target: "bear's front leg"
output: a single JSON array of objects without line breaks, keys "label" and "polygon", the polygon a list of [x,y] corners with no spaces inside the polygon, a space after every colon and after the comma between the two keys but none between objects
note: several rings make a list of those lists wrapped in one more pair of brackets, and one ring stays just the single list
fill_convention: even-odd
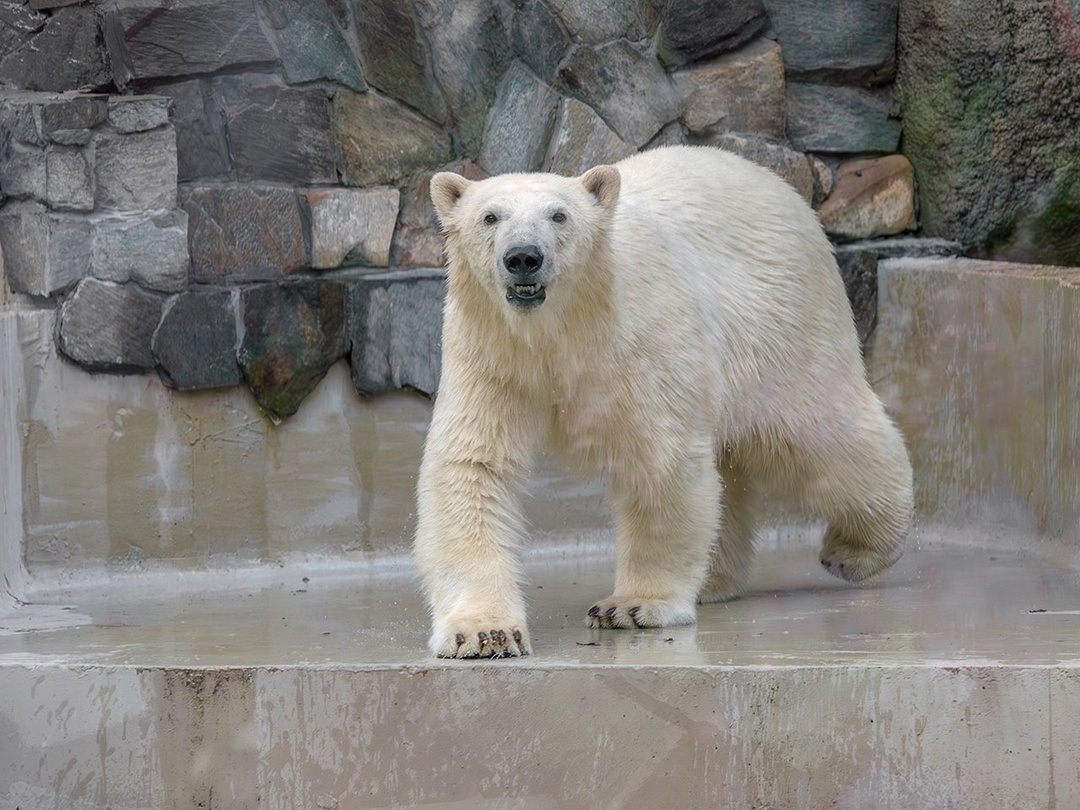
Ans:
[{"label": "bear's front leg", "polygon": [[414,550],[432,615],[431,650],[436,656],[450,658],[492,658],[528,655],[531,651],[520,579],[518,548],[525,529],[518,502],[521,482],[526,474],[531,445],[527,426],[518,422],[529,409],[507,410],[505,392],[492,396],[473,390],[468,396],[448,380],[436,402],[418,482],[418,523]]},{"label": "bear's front leg", "polygon": [[710,548],[717,535],[720,516],[721,482],[711,450],[703,449],[671,463],[668,468],[651,472],[635,469],[613,480],[616,524],[616,565],[614,594],[590,607],[585,625],[595,628],[659,627],[692,624],[696,619],[697,594],[705,579]]}]

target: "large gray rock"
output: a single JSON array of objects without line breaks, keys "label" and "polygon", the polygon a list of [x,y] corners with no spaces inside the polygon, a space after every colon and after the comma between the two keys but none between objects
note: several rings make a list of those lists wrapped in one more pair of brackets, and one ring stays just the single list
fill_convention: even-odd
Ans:
[{"label": "large gray rock", "polygon": [[796,82],[787,82],[787,136],[797,150],[824,153],[893,153],[898,147],[901,129],[901,122],[892,116],[893,97],[890,88],[872,91],[855,88]]},{"label": "large gray rock", "polygon": [[500,85],[485,128],[479,164],[491,174],[535,171],[542,166],[559,99],[558,94],[534,76],[522,62],[514,62]]},{"label": "large gray rock", "polygon": [[663,127],[641,150],[644,151],[668,146],[687,145],[691,143],[691,139],[680,121],[672,121]]},{"label": "large gray rock", "polygon": [[233,163],[238,179],[272,181],[301,185],[337,182],[330,135],[330,103],[325,90],[318,86],[299,88],[282,85],[272,77],[246,75],[221,77],[215,84],[220,93]]},{"label": "large gray rock", "polygon": [[94,138],[95,170],[95,204],[100,209],[119,209],[123,210],[172,208],[176,205],[177,165],[176,137],[173,128],[168,125],[150,131],[127,134],[104,131],[96,133]]},{"label": "large gray rock", "polygon": [[86,146],[92,138],[92,131],[88,129],[70,129],[66,130],[57,130],[50,133],[48,137],[50,142],[65,146]]},{"label": "large gray rock", "polygon": [[39,296],[49,296],[65,289],[87,275],[91,267],[92,237],[91,225],[84,217],[47,211],[40,203],[29,201],[7,203],[0,211],[0,243],[3,247],[6,277],[13,292]]},{"label": "large gray rock", "polygon": [[44,97],[41,103],[41,130],[46,136],[58,131],[94,128],[108,118],[108,97],[103,95],[82,95],[76,96],[57,95]]},{"label": "large gray rock", "polygon": [[21,38],[23,43],[5,54],[0,52],[0,83],[33,90],[64,91],[100,87],[108,84],[112,77],[104,52],[100,45],[100,33],[97,16],[93,7],[88,5],[57,9],[39,31]]},{"label": "large gray rock", "polygon": [[525,62],[542,81],[549,83],[554,80],[558,67],[570,44],[570,37],[557,17],[548,8],[542,0],[524,0],[518,3],[510,25],[511,51]]},{"label": "large gray rock", "polygon": [[0,5],[0,64],[10,54],[18,50],[29,42],[35,34],[43,29],[49,17],[20,2],[9,0],[1,0]]},{"label": "large gray rock", "polygon": [[336,0],[309,0],[303,3],[292,0],[258,0],[265,11],[277,48],[285,78],[291,85],[322,79],[326,79],[359,91],[366,89],[357,58],[350,47],[335,15],[329,4]]},{"label": "large gray rock", "polygon": [[720,134],[705,139],[703,143],[731,151],[755,163],[771,170],[795,188],[808,203],[812,203],[815,195],[815,172],[807,156],[790,148],[784,144],[762,136],[731,134]]},{"label": "large gray rock", "polygon": [[773,31],[783,49],[783,57],[789,78],[870,86],[891,80],[895,74],[896,60],[897,19],[899,0],[826,0],[812,3],[792,2],[785,0],[764,0]]},{"label": "large gray rock", "polygon": [[108,99],[108,119],[110,124],[123,133],[140,132],[153,129],[168,124],[172,100],[165,96],[153,95],[143,96],[113,96]]},{"label": "large gray rock", "polygon": [[47,203],[55,209],[89,211],[94,203],[93,149],[81,149],[90,142],[92,129],[103,123],[107,116],[107,97],[95,95],[67,95],[45,92],[1,91],[0,96],[0,194],[18,198],[28,198]]},{"label": "large gray rock", "polygon": [[253,0],[114,0],[105,10],[104,31],[113,73],[118,86],[124,87],[132,80],[171,77],[182,77],[211,72],[237,65],[274,62],[278,58],[262,31]]},{"label": "large gray rock", "polygon": [[187,238],[188,215],[182,210],[167,210],[158,212],[99,217],[93,219],[93,244],[91,273],[99,279],[121,282],[134,281],[147,288],[166,292],[182,290],[189,282],[190,266]]},{"label": "large gray rock", "polygon": [[159,375],[165,384],[181,390],[197,390],[237,385],[242,379],[237,360],[237,325],[235,301],[239,294],[227,289],[197,289],[183,292],[168,299],[165,303],[160,323],[152,338],[152,349]]},{"label": "large gray rock", "polygon": [[1072,266],[1080,265],[1080,79],[1080,6],[1075,2],[1043,2],[1039,0],[1004,0],[993,4],[963,0],[943,4],[926,0],[906,0],[900,6],[897,93],[904,110],[904,151],[915,167],[920,199],[920,219],[925,233],[956,239],[980,253],[999,258]]},{"label": "large gray rock", "polygon": [[181,205],[189,216],[188,239],[193,278],[197,283],[228,284],[245,281],[275,279],[306,266],[308,259],[301,212],[297,196],[293,189],[276,186],[238,185],[191,185],[181,190]]},{"label": "large gray rock", "polygon": [[565,60],[559,72],[557,87],[592,107],[624,140],[636,147],[644,145],[667,123],[679,117],[681,109],[678,93],[671,79],[652,54],[639,50],[624,39],[600,46],[577,46]]},{"label": "large gray rock", "polygon": [[378,90],[409,105],[433,121],[441,123],[446,120],[446,106],[435,80],[429,46],[423,35],[420,21],[412,0],[353,0],[356,30],[360,45],[365,79]]},{"label": "large gray rock", "polygon": [[[424,172],[413,177],[401,190],[400,211],[391,246],[391,265],[398,266],[442,267],[444,263],[444,242],[439,223],[430,199],[430,181],[434,172]],[[470,161],[458,161],[443,168],[456,172],[471,180],[482,180],[488,175],[478,165]]]},{"label": "large gray rock", "polygon": [[334,96],[332,108],[332,137],[338,170],[345,185],[365,186],[390,184],[413,173],[444,164],[453,158],[450,139],[443,130],[400,104],[370,92],[361,94],[340,92]]},{"label": "large gray rock", "polygon": [[18,142],[43,147],[46,141],[41,130],[40,114],[35,115],[34,108],[44,98],[55,98],[55,95],[5,89],[0,92],[0,143]]},{"label": "large gray rock", "polygon": [[390,247],[399,208],[400,192],[395,188],[337,189],[309,189],[302,192],[307,220],[310,224],[311,250],[311,267],[317,269],[330,269],[350,264],[384,267],[389,263]]},{"label": "large gray rock", "polygon": [[94,169],[90,150],[80,147],[51,144],[45,149],[46,179],[46,200],[49,207],[54,210],[81,211],[88,212],[93,210],[95,201]]},{"label": "large gray rock", "polygon": [[441,367],[441,345],[442,313],[445,283],[443,270],[417,269],[361,277],[348,284],[347,332],[350,345],[353,381],[358,391],[364,394],[376,394],[395,388],[408,388],[433,396],[437,391]]},{"label": "large gray rock", "polygon": [[487,118],[500,78],[507,69],[513,56],[505,9],[498,0],[473,0],[467,3],[448,3],[441,0],[415,0],[434,59],[434,73],[438,86],[442,91],[452,124],[457,130],[464,150],[473,155],[479,149]]},{"label": "large gray rock", "polygon": [[548,0],[548,4],[578,41],[590,44],[600,44],[618,39],[637,41],[645,39],[655,32],[665,5],[654,0]]},{"label": "large gray rock", "polygon": [[231,166],[221,104],[214,94],[210,81],[197,79],[156,86],[154,90],[157,94],[171,98],[173,103],[172,119],[175,128],[177,145],[178,178],[180,182],[226,176],[230,173]]},{"label": "large gray rock", "polygon": [[635,153],[634,147],[624,141],[587,105],[575,99],[562,99],[543,170],[567,176],[576,176],[597,165],[612,163]]},{"label": "large gray rock", "polygon": [[333,363],[345,356],[347,349],[345,334],[345,286],[336,282],[304,280],[284,284],[262,285],[242,290],[240,295],[244,330],[237,356],[243,374],[260,406],[275,420],[295,414],[305,397],[312,392]]},{"label": "large gray rock", "polygon": [[785,80],[784,63],[780,47],[770,40],[760,40],[740,50],[677,72],[673,76],[683,100],[683,121],[690,133],[701,135],[720,132],[757,133],[777,138],[785,137]]},{"label": "large gray rock", "polygon": [[7,257],[7,274],[12,287],[18,292],[39,296],[53,295],[89,275],[116,282],[135,281],[147,288],[168,291],[181,289],[188,281],[187,217],[183,211],[175,210],[105,215],[79,216],[49,211],[39,204],[31,202],[14,202],[0,209],[0,239]]},{"label": "large gray rock", "polygon": [[44,148],[35,145],[20,143],[12,137],[0,138],[0,195],[18,198],[29,198],[42,202],[46,202],[47,186],[46,154]]},{"label": "large gray rock", "polygon": [[665,8],[657,40],[657,51],[660,58],[666,65],[673,67],[715,56],[738,47],[760,34],[767,25],[768,17],[762,0],[682,0],[669,3]]},{"label": "large gray rock", "polygon": [[81,4],[86,2],[86,0],[29,0],[29,6],[33,9],[53,9],[68,6]]},{"label": "large gray rock", "polygon": [[58,347],[62,354],[91,371],[130,373],[147,371],[153,368],[152,337],[161,317],[162,298],[131,284],[122,285],[95,279],[84,279],[66,298],[59,309],[58,330]]}]

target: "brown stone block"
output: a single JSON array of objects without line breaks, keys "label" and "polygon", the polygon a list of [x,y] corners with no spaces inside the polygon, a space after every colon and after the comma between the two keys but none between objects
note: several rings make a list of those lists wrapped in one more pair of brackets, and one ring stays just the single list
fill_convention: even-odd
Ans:
[{"label": "brown stone block", "polygon": [[275,186],[222,184],[189,186],[182,190],[181,203],[189,217],[188,237],[194,280],[200,283],[228,284],[239,281],[273,279],[306,266],[308,255],[298,197],[293,189]]},{"label": "brown stone block", "polygon": [[760,40],[738,51],[675,73],[674,78],[684,101],[683,121],[690,133],[732,132],[757,133],[783,139],[785,133],[785,96],[784,65],[779,45],[769,40]]},{"label": "brown stone block", "polygon": [[823,227],[832,236],[848,239],[862,239],[895,234],[916,229],[914,172],[910,162],[903,155],[892,155],[881,158],[844,163],[836,171],[832,192],[819,208],[819,218]]},{"label": "brown stone block", "polygon": [[302,194],[311,231],[311,266],[316,269],[330,269],[349,264],[383,267],[388,266],[391,243],[399,207],[400,193],[394,188],[354,189],[305,189]]},{"label": "brown stone block", "polygon": [[388,184],[419,171],[442,165],[452,159],[450,139],[443,130],[410,110],[391,100],[371,93],[338,92],[333,101],[332,116],[332,138],[339,172],[345,184],[362,186]]}]

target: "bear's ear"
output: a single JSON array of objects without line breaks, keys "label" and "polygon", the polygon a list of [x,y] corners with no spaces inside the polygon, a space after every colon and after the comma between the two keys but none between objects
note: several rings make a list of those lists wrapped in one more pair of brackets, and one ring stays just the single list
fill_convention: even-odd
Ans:
[{"label": "bear's ear", "polygon": [[441,172],[434,175],[430,182],[430,197],[441,222],[446,225],[453,209],[462,195],[464,194],[471,182],[461,175],[451,172]]},{"label": "bear's ear", "polygon": [[619,171],[614,166],[602,165],[593,168],[581,175],[580,180],[588,192],[595,197],[599,205],[606,210],[613,207],[618,198],[621,182]]}]

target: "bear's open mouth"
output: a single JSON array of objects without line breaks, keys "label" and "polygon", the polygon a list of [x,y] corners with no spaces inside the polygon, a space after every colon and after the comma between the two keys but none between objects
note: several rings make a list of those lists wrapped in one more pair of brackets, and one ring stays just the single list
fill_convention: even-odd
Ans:
[{"label": "bear's open mouth", "polygon": [[546,289],[543,285],[537,284],[515,284],[507,286],[506,298],[510,303],[521,306],[536,306],[542,303],[546,297]]}]

